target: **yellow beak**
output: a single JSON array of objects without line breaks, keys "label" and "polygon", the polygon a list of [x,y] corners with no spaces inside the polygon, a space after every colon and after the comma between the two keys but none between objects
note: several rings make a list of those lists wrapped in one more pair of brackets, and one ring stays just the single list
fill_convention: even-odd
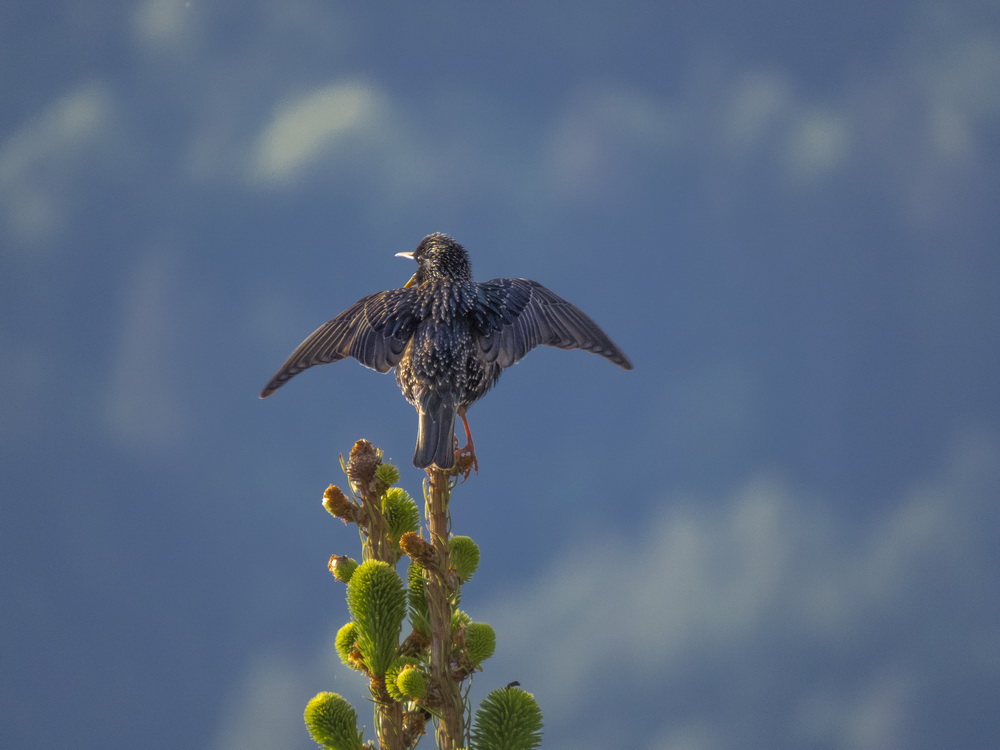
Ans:
[{"label": "yellow beak", "polygon": [[[395,257],[401,257],[413,260],[413,252],[400,252],[395,254]],[[403,288],[408,288],[412,286],[416,283],[416,273],[405,283]]]}]

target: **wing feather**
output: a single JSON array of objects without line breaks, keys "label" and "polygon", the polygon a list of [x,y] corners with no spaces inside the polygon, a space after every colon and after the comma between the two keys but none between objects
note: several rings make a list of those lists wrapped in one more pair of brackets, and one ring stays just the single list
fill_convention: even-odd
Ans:
[{"label": "wing feather", "polygon": [[387,372],[399,362],[418,321],[414,313],[416,302],[415,290],[411,287],[379,292],[365,297],[317,329],[298,346],[261,392],[262,399],[268,396],[297,374],[316,365],[331,363],[349,356],[356,359],[364,365],[380,372]]},{"label": "wing feather", "polygon": [[544,345],[567,349],[578,348],[601,355],[625,369],[632,369],[632,365],[626,356],[593,320],[577,307],[536,282],[525,279],[494,279],[479,285],[479,315],[477,320],[480,350],[486,360],[507,367],[517,362],[536,346]]}]

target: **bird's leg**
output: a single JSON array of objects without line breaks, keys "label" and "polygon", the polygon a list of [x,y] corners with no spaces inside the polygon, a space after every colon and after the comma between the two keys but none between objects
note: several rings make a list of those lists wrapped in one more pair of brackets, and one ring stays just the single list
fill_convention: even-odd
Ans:
[{"label": "bird's leg", "polygon": [[464,465],[464,473],[463,482],[467,480],[473,469],[478,473],[478,461],[475,452],[474,444],[466,415],[466,407],[458,407],[457,413],[462,420],[467,440],[467,444],[463,448],[456,450],[456,467],[460,464]]}]

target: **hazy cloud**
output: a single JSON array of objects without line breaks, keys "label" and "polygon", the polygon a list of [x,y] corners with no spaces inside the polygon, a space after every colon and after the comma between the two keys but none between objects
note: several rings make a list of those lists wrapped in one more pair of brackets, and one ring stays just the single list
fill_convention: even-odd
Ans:
[{"label": "hazy cloud", "polygon": [[364,141],[379,124],[383,108],[382,97],[371,85],[355,80],[348,80],[329,85],[280,104],[270,121],[256,139],[251,164],[252,176],[264,182],[286,182],[295,178],[303,171],[333,153],[339,147],[356,146]]},{"label": "hazy cloud", "polygon": [[139,42],[153,44],[158,47],[185,46],[189,43],[194,31],[193,27],[194,15],[190,0],[147,0],[137,5],[133,15],[133,30]]},{"label": "hazy cloud", "polygon": [[773,131],[778,122],[791,105],[794,92],[786,76],[771,70],[753,70],[740,75],[734,82],[721,121],[721,135],[723,143],[730,151],[740,152],[756,149]]},{"label": "hazy cloud", "polygon": [[[938,682],[967,680],[970,691],[983,690],[975,674],[963,674],[963,659],[942,665],[925,647],[978,659],[981,644],[996,633],[988,614],[952,622],[947,592],[956,591],[963,602],[972,588],[990,589],[992,574],[981,552],[990,547],[992,528],[978,521],[1000,491],[1000,447],[994,437],[972,433],[958,440],[941,476],[921,482],[871,523],[858,527],[773,478],[754,478],[723,503],[680,497],[664,498],[663,512],[632,537],[603,525],[601,532],[573,540],[553,566],[512,595],[495,600],[473,616],[491,623],[498,632],[498,652],[475,687],[481,692],[489,674],[513,675],[540,699],[546,718],[546,748],[607,748],[625,704],[631,702],[651,725],[631,729],[648,737],[648,750],[718,750],[740,746],[830,747],[863,749],[921,747],[920,726],[943,718],[925,713],[928,702],[947,712],[947,703],[934,703]],[[267,659],[247,671],[221,729],[216,748],[288,746],[305,730],[265,706],[279,705],[286,715],[319,689],[334,689],[358,701],[360,680],[332,660],[330,643],[325,643],[313,666],[301,668]],[[920,636],[924,631],[948,639],[932,645]],[[283,739],[272,732],[278,724],[289,727]],[[265,735],[270,745],[251,738]]]},{"label": "hazy cloud", "polygon": [[842,165],[848,156],[851,138],[849,125],[846,117],[837,112],[820,109],[815,109],[798,114],[792,121],[786,149],[786,167],[790,177],[794,180],[805,181],[815,179]]},{"label": "hazy cloud", "polygon": [[1000,36],[981,30],[955,27],[953,35],[938,32],[943,19],[918,16],[908,34],[888,49],[886,62],[867,69],[846,68],[828,89],[818,91],[796,81],[791,72],[772,67],[744,68],[736,61],[714,60],[702,70],[695,65],[673,88],[641,89],[607,80],[583,88],[569,96],[545,139],[543,166],[553,189],[572,199],[623,189],[620,180],[642,178],[641,164],[668,176],[673,165],[694,161],[705,178],[699,182],[712,196],[746,194],[748,182],[796,190],[803,186],[850,178],[853,190],[880,190],[890,206],[922,222],[943,215],[979,177],[979,163],[1000,107]]},{"label": "hazy cloud", "polygon": [[542,165],[548,174],[548,181],[556,190],[571,197],[589,194],[616,184],[614,177],[625,170],[630,155],[663,159],[682,144],[683,123],[678,119],[683,110],[675,103],[649,93],[602,82],[579,92],[568,100],[561,115],[552,125],[544,146],[547,155]]},{"label": "hazy cloud", "polygon": [[114,111],[114,101],[110,92],[101,82],[87,81],[53,101],[35,116],[29,118],[0,144],[0,206],[15,249],[33,249],[50,244],[69,223],[71,206],[67,195],[82,158],[98,140],[106,137]]},{"label": "hazy cloud", "polygon": [[178,320],[180,294],[177,272],[171,254],[164,251],[149,251],[138,263],[125,285],[125,297],[122,307],[118,352],[109,376],[105,417],[107,427],[118,439],[137,448],[160,449],[173,445],[182,436],[187,424],[185,402],[175,382],[177,341],[179,337]]},{"label": "hazy cloud", "polygon": [[307,747],[311,745],[302,717],[307,701],[320,691],[333,691],[343,695],[357,710],[359,728],[364,728],[366,741],[374,738],[371,699],[364,679],[341,663],[333,647],[335,627],[315,658],[305,660],[278,649],[263,652],[248,664],[227,699],[214,737],[207,746],[213,750],[272,750],[276,748]]},{"label": "hazy cloud", "polygon": [[[908,747],[922,722],[935,720],[920,713],[943,668],[921,651],[922,639],[893,629],[920,613],[913,628],[943,634],[942,649],[976,648],[988,627],[989,616],[967,618],[956,633],[941,592],[986,585],[991,572],[980,555],[990,532],[977,521],[1000,489],[997,442],[991,438],[974,437],[960,443],[944,476],[915,488],[872,524],[859,529],[772,479],[754,479],[723,505],[671,497],[638,539],[609,533],[575,541],[556,566],[540,576],[533,586],[482,613],[500,635],[499,667],[541,695],[552,728],[568,728],[581,708],[592,705],[595,693],[642,702],[656,690],[664,747],[732,748],[734,739],[780,738],[790,745],[821,742],[834,747]],[[724,674],[719,692],[707,703],[694,706],[684,697],[686,681]],[[765,733],[732,717],[733,707],[763,704],[769,721],[788,722]],[[716,716],[710,732],[698,723],[699,716]],[[567,736],[559,746],[578,747],[577,737]],[[671,700],[686,707],[672,713]]]}]

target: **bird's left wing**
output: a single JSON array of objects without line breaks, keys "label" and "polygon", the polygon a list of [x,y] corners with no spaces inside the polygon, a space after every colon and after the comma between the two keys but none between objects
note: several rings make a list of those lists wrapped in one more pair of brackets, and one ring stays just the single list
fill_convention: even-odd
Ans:
[{"label": "bird's left wing", "polygon": [[411,287],[379,292],[365,297],[320,327],[301,343],[261,392],[261,398],[267,397],[295,375],[312,366],[334,362],[349,356],[353,357],[366,366],[384,373],[397,365],[418,322],[414,314],[416,300],[415,289]]},{"label": "bird's left wing", "polygon": [[507,367],[519,361],[528,351],[541,344],[566,349],[578,348],[601,355],[625,369],[632,369],[632,365],[626,356],[592,319],[575,306],[538,283],[527,279],[500,278],[479,284],[475,321],[479,334],[479,345],[485,359]]}]

